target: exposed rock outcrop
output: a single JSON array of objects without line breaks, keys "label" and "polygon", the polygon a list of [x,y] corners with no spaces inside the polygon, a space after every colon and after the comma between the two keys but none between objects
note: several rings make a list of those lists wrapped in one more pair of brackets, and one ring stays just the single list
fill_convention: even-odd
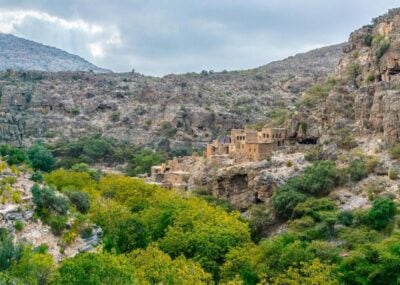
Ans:
[{"label": "exposed rock outcrop", "polygon": [[28,144],[35,139],[54,140],[63,136],[73,138],[92,133],[101,133],[107,136],[140,144],[149,144],[168,147],[203,145],[219,134],[223,134],[230,129],[261,121],[266,122],[266,114],[276,107],[293,105],[301,93],[315,83],[323,81],[327,74],[332,73],[341,53],[342,44],[301,54],[254,69],[245,71],[198,74],[168,75],[161,78],[149,77],[134,73],[114,74],[72,73],[8,72],[0,73],[0,141],[16,144]]}]

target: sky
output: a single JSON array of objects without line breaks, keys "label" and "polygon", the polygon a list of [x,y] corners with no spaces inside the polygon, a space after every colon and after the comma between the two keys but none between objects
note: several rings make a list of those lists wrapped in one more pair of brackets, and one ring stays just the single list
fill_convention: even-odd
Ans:
[{"label": "sky", "polygon": [[71,53],[76,54],[101,67],[121,72],[134,70],[147,75],[161,76],[172,73],[199,72],[203,70],[236,70],[252,68],[302,52],[324,46],[343,42],[347,40],[350,32],[362,26],[370,23],[372,18],[384,13],[389,9],[400,6],[400,0],[221,0],[29,0],[0,0],[0,32],[7,33],[59,48]]}]

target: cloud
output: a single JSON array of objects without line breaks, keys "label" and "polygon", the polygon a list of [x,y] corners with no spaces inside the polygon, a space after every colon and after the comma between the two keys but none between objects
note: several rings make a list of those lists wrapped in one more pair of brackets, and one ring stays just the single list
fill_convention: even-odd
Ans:
[{"label": "cloud", "polygon": [[[105,57],[109,51],[121,44],[121,38],[119,30],[114,26],[105,27],[100,25],[88,22],[81,19],[66,19],[40,11],[30,10],[8,10],[0,9],[0,32],[13,34],[27,37],[31,39],[61,48],[73,53],[77,53],[84,56],[89,56],[90,58]],[[59,39],[63,37],[65,39],[61,47]]]},{"label": "cloud", "polygon": [[79,55],[100,66],[117,71],[128,71],[133,68],[139,72],[151,75],[162,75],[170,73],[198,72],[204,69],[222,70],[245,69],[262,65],[316,47],[343,42],[354,29],[369,23],[371,19],[398,5],[398,0],[377,1],[373,0],[267,0],[198,0],[194,1],[180,0],[93,0],[89,1],[75,0],[0,0],[0,30],[60,48]]}]

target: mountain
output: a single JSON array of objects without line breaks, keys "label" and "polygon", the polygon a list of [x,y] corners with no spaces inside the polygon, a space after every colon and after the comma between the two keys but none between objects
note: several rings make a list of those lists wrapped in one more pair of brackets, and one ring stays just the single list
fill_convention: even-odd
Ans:
[{"label": "mountain", "polygon": [[8,34],[4,34],[0,33],[0,70],[5,70],[9,69],[16,70],[32,70],[56,72],[59,71],[89,71],[91,70],[99,73],[110,72],[109,70],[103,69],[96,66],[82,58],[59,49],[21,38]]},{"label": "mountain", "polygon": [[161,78],[145,76],[135,73],[115,73],[101,74],[77,72],[60,73],[42,72],[0,72],[1,99],[0,108],[0,140],[15,144],[26,144],[35,139],[56,140],[62,136],[74,138],[93,133],[97,133],[138,144],[143,144],[166,148],[184,146],[203,146],[214,137],[225,133],[234,127],[241,127],[248,124],[265,123],[269,119],[271,111],[282,108],[284,113],[294,106],[302,92],[318,82],[323,82],[328,74],[333,72],[341,54],[343,45],[336,45],[304,53],[251,70],[213,73],[215,72],[190,73],[179,75],[168,75]]}]

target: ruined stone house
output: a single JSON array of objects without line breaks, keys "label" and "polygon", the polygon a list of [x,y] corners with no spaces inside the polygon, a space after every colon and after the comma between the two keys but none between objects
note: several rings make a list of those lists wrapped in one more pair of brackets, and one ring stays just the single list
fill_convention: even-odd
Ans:
[{"label": "ruined stone house", "polygon": [[229,137],[225,137],[214,140],[212,143],[208,144],[205,154],[207,158],[218,156],[229,156],[240,161],[247,160],[254,161],[266,159],[272,152],[281,147],[284,146],[286,135],[286,129],[282,128],[264,128],[260,131],[249,129],[232,129]]}]

